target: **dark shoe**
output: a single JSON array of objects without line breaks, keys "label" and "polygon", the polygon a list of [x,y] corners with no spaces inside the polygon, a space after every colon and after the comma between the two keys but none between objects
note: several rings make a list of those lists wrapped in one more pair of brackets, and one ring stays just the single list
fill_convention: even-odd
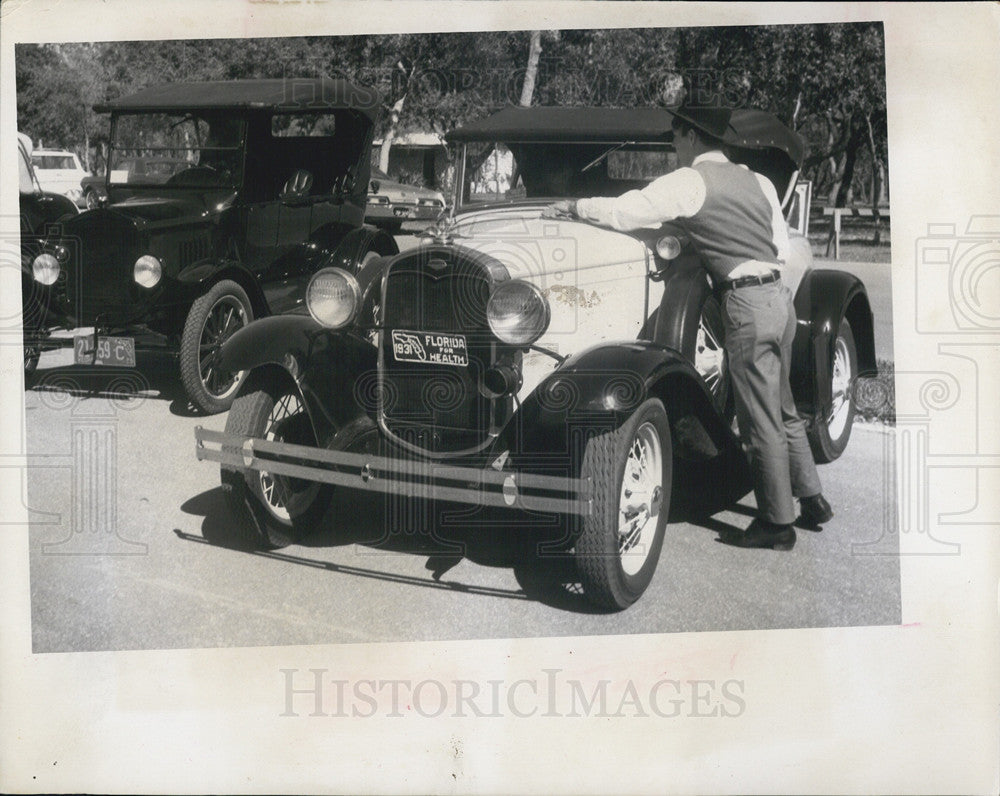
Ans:
[{"label": "dark shoe", "polygon": [[808,529],[818,530],[820,525],[829,521],[835,516],[830,505],[820,493],[813,496],[800,498],[801,513],[795,524]]},{"label": "dark shoe", "polygon": [[794,547],[796,540],[795,529],[790,525],[778,525],[756,518],[747,529],[742,533],[723,534],[721,541],[727,544],[745,548],[769,548],[780,551],[789,551]]}]

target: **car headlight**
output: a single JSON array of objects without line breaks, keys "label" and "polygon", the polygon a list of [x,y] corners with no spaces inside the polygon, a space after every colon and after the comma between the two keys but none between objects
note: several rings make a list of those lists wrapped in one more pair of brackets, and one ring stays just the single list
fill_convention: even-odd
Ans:
[{"label": "car headlight", "polygon": [[60,273],[60,263],[54,255],[47,253],[42,253],[35,257],[32,263],[32,271],[34,279],[41,284],[46,285],[53,285],[57,280]]},{"label": "car headlight", "polygon": [[151,255],[143,255],[135,262],[133,274],[135,282],[141,286],[147,288],[152,288],[159,282],[162,276],[162,267],[160,261],[155,257]]},{"label": "car headlight", "polygon": [[674,259],[680,255],[683,247],[681,241],[676,237],[672,235],[666,235],[657,240],[656,245],[656,252],[659,257],[665,260],[670,260]]},{"label": "car headlight", "polygon": [[361,292],[359,284],[353,275],[339,268],[326,268],[317,272],[310,281],[306,291],[306,304],[311,316],[320,324],[327,328],[336,329],[344,327],[354,319],[359,309]]},{"label": "car headlight", "polygon": [[487,306],[487,318],[489,326],[498,339],[510,345],[527,346],[538,340],[548,327],[551,317],[551,311],[548,301],[535,285],[519,279],[501,282],[491,294]]}]

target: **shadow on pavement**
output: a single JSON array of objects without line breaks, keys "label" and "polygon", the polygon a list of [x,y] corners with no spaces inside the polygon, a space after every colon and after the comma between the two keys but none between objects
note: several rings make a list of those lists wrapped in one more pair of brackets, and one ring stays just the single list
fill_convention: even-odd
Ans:
[{"label": "shadow on pavement", "polygon": [[50,403],[57,408],[66,403],[66,396],[85,399],[100,398],[121,402],[151,400],[168,401],[171,413],[184,417],[193,417],[198,414],[189,403],[179,377],[176,360],[166,355],[149,355],[140,360],[136,368],[121,368],[79,365],[65,365],[39,369],[26,378],[26,391],[37,394],[43,403]]},{"label": "shadow on pavement", "polygon": [[[253,555],[351,576],[378,579],[426,588],[450,590],[476,595],[536,601],[560,610],[589,614],[605,612],[587,602],[577,579],[574,562],[561,541],[565,531],[554,526],[539,533],[537,529],[504,525],[502,515],[483,514],[478,523],[469,522],[467,507],[438,505],[434,511],[426,502],[342,490],[335,493],[331,505],[321,524],[297,543],[298,548],[324,548],[360,545],[370,553],[373,562],[380,551],[424,557],[428,577],[416,577],[373,568],[340,564],[276,550],[239,551]],[[230,548],[228,528],[237,520],[230,511],[220,486],[192,497],[180,507],[184,513],[202,517],[201,538],[175,529],[175,534],[183,540]],[[512,569],[521,591],[482,586],[449,579],[448,572],[465,558],[481,566]]]}]

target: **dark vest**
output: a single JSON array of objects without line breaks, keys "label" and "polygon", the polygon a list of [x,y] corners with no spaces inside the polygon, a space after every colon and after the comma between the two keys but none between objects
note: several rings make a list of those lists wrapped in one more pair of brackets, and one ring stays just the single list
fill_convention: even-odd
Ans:
[{"label": "dark vest", "polygon": [[778,264],[777,247],[773,239],[772,219],[773,211],[754,172],[744,167],[728,162],[703,161],[692,167],[703,177],[706,187],[706,197],[702,208],[692,217],[677,219],[675,223],[682,225],[699,251],[708,269],[714,278],[721,279],[740,263],[752,260]]}]

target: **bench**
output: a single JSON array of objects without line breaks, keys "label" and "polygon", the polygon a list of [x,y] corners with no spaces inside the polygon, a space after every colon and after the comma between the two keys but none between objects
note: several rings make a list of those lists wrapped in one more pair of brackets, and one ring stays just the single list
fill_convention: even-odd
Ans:
[{"label": "bench", "polygon": [[890,214],[888,205],[884,208],[858,207],[823,207],[823,216],[833,216],[833,223],[828,237],[825,256],[829,256],[832,244],[835,260],[839,260],[840,254],[840,235],[842,224],[842,216],[861,217],[888,218]]}]

